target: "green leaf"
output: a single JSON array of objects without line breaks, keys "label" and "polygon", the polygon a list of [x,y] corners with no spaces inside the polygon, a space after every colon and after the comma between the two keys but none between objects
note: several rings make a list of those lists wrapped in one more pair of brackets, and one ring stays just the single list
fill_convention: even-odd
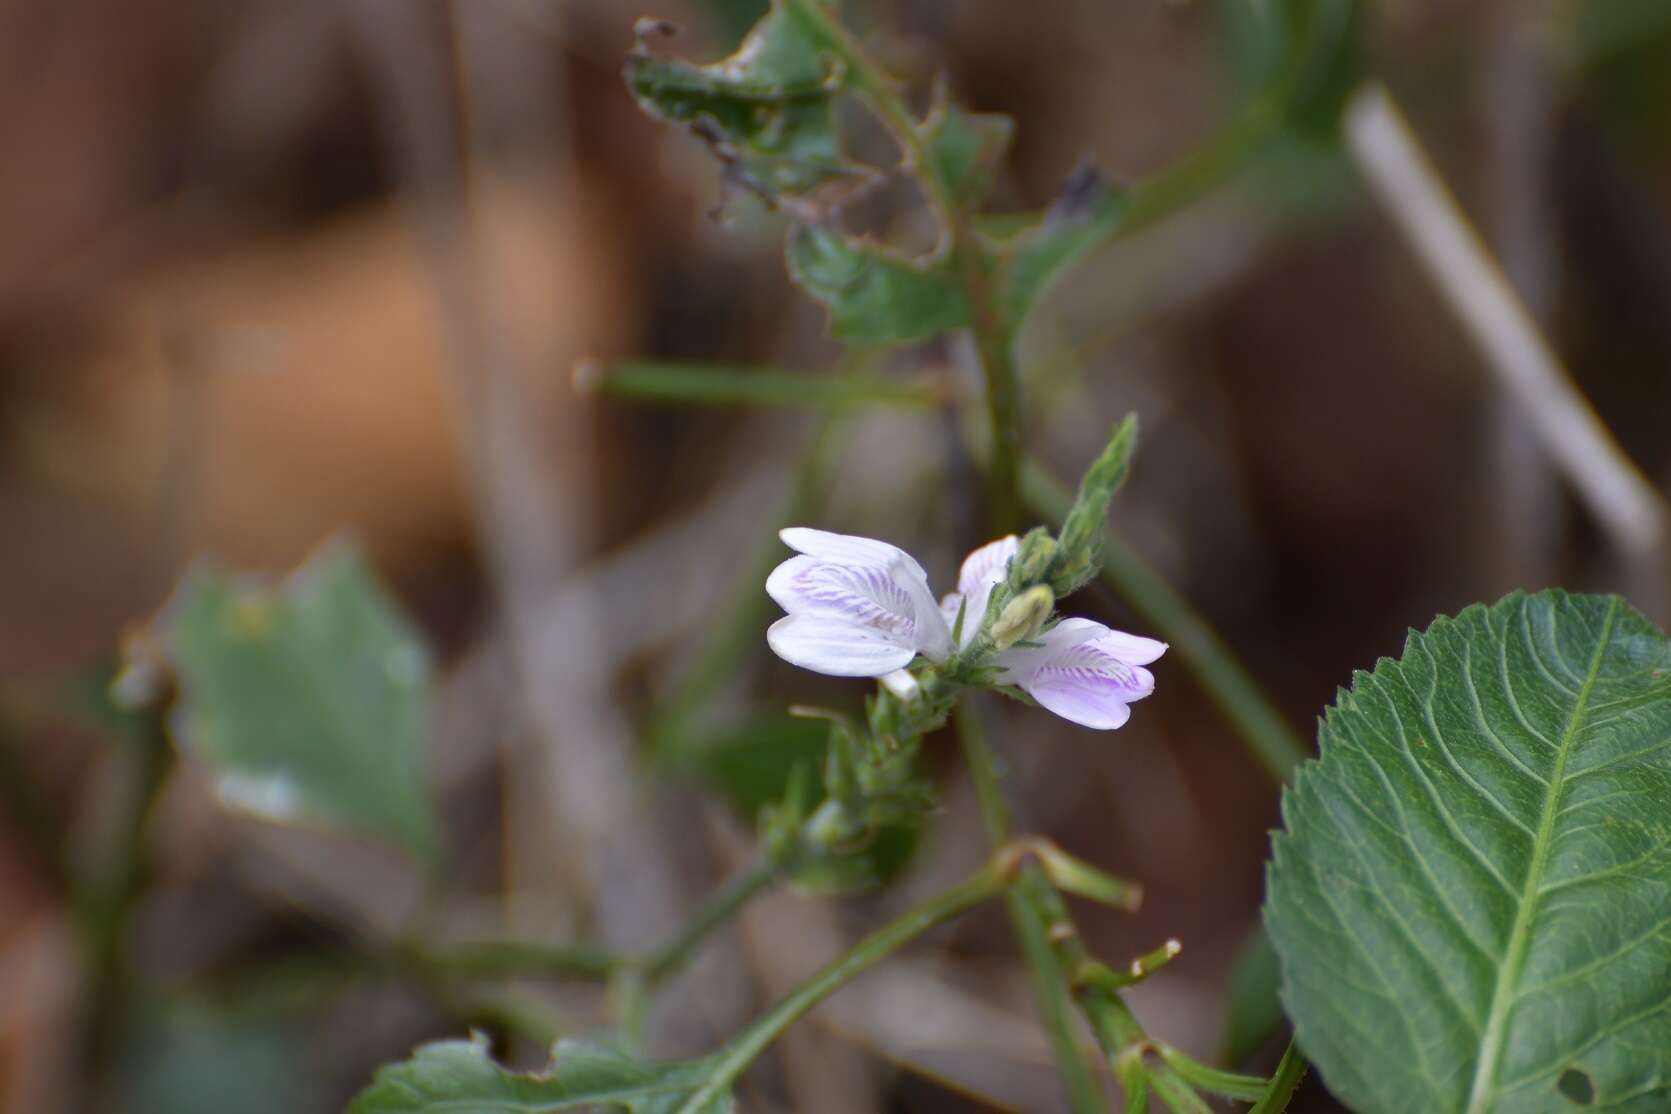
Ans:
[{"label": "green leaf", "polygon": [[852,343],[876,344],[922,340],[968,324],[970,307],[960,281],[943,262],[914,262],[881,246],[861,243],[829,228],[802,225],[793,232],[787,247],[788,264],[793,281],[830,310],[832,337]]},{"label": "green leaf", "polygon": [[974,209],[992,189],[995,174],[1013,140],[1014,126],[1011,117],[999,114],[973,114],[950,102],[942,95],[929,115],[919,127],[929,158],[928,170],[946,197],[960,208]]},{"label": "green leaf", "polygon": [[1581,1109],[1648,1114],[1671,1109],[1671,682],[1671,643],[1620,599],[1550,591],[1472,607],[1409,638],[1403,656],[1358,675],[1320,725],[1321,759],[1304,765],[1284,799],[1285,832],[1276,836],[1265,919],[1283,969],[1283,997],[1301,1046],[1333,1091],[1361,1114],[1543,1114]]},{"label": "green leaf", "polygon": [[1224,1039],[1225,1061],[1233,1065],[1244,1063],[1263,1047],[1281,1025],[1283,1017],[1279,996],[1280,968],[1278,958],[1263,927],[1256,926],[1239,949],[1230,977]]},{"label": "green leaf", "polygon": [[[605,1107],[637,1114],[674,1114],[707,1077],[706,1060],[650,1065],[604,1048],[572,1040],[559,1041],[552,1050],[552,1062],[546,1073],[528,1074],[509,1072],[490,1060],[484,1039],[437,1042],[419,1047],[410,1060],[386,1066],[348,1108],[347,1114],[530,1114]],[[723,1114],[733,1108],[728,1094],[686,1114]]]},{"label": "green leaf", "polygon": [[873,185],[876,172],[844,156],[832,116],[832,101],[841,88],[842,71],[832,64],[825,32],[793,5],[777,2],[744,39],[735,54],[707,66],[651,54],[647,41],[652,31],[670,31],[666,24],[641,23],[640,41],[628,58],[625,77],[646,114],[685,127],[708,144],[735,182],[806,220],[826,215]]},{"label": "green leaf", "polygon": [[[998,268],[997,295],[998,311],[1006,330],[1018,330],[1034,307],[1059,277],[1110,237],[1118,226],[1125,208],[1121,198],[1091,163],[1074,172],[1043,216],[1025,227],[1004,229],[1011,234],[996,245]],[[996,230],[1001,226],[988,221],[983,227]]]},{"label": "green leaf", "polygon": [[420,769],[430,673],[429,655],[411,626],[386,596],[356,550],[340,544],[323,551],[279,586],[237,580],[205,565],[189,573],[166,612],[164,634],[181,686],[180,706],[172,728],[177,743],[213,770],[223,801],[284,821],[305,820],[382,836],[432,861],[437,852],[436,827],[426,802]]},{"label": "green leaf", "polygon": [[820,767],[824,760],[828,735],[825,723],[775,712],[761,714],[732,729],[716,733],[706,741],[685,744],[666,755],[671,762],[721,791],[743,817],[753,819],[765,805],[781,800],[788,788],[791,775],[799,766]]}]

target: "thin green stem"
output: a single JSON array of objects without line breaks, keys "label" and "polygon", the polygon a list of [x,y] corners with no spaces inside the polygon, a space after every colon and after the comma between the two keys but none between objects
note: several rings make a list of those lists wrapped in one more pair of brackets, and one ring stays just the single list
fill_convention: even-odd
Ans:
[{"label": "thin green stem", "polygon": [[929,930],[960,915],[1005,891],[1013,880],[1015,857],[999,852],[989,864],[962,883],[939,894],[870,935],[819,971],[735,1038],[715,1058],[703,1084],[680,1105],[677,1114],[697,1114],[723,1094],[743,1071],[794,1022],[852,979]]},{"label": "thin green stem", "polygon": [[1305,1060],[1291,1041],[1263,1095],[1247,1114],[1284,1114],[1305,1073],[1307,1066]]},{"label": "thin green stem", "polygon": [[1176,1114],[1213,1114],[1211,1107],[1194,1089],[1187,1081],[1165,1064],[1150,1064],[1144,1071],[1154,1093]]},{"label": "thin green stem", "polygon": [[[1182,661],[1256,757],[1277,781],[1286,782],[1308,751],[1208,622],[1113,530],[1106,531],[1102,552],[1102,578],[1150,627],[1170,644],[1172,654]],[[1022,490],[1029,508],[1047,522],[1059,524],[1072,504],[1067,488],[1030,459],[1022,468]]]},{"label": "thin green stem", "polygon": [[732,920],[751,900],[765,891],[779,877],[780,865],[768,859],[761,858],[735,874],[706,898],[696,912],[673,937],[655,952],[644,966],[645,978],[652,989],[680,970],[714,931]]},{"label": "thin green stem", "polygon": [[1268,1081],[1262,1077],[1226,1071],[1200,1062],[1171,1046],[1157,1043],[1156,1047],[1162,1060],[1180,1076],[1194,1086],[1214,1094],[1249,1102],[1261,1099],[1266,1093]]},{"label": "thin green stem", "polygon": [[[1006,905],[1033,982],[1041,1015],[1072,1110],[1077,1112],[1102,1111],[1105,1107],[1099,1090],[1080,1050],[1073,1026],[1073,1012],[1067,976],[1050,944],[1046,917],[1039,904],[1054,891],[1035,865],[1024,865],[1017,885],[1006,894]],[[978,699],[971,694],[958,703],[953,715],[965,758],[969,768],[989,841],[996,846],[1008,840],[1011,822],[993,749],[987,739]]]},{"label": "thin green stem", "polygon": [[465,978],[508,978],[529,976],[581,980],[606,980],[624,964],[622,958],[603,949],[585,945],[558,945],[526,940],[488,940],[445,945],[409,944],[401,949],[395,963],[400,966],[409,966],[442,975]]},{"label": "thin green stem", "polygon": [[695,912],[670,939],[643,961],[618,965],[613,971],[612,986],[620,1032],[630,1044],[636,1045],[642,1036],[651,997],[656,988],[681,970],[713,932],[730,922],[751,900],[765,891],[777,878],[784,867],[763,855],[709,894]]},{"label": "thin green stem", "polygon": [[160,701],[145,709],[131,738],[121,800],[105,854],[97,861],[107,864],[102,872],[85,882],[80,904],[87,979],[86,1040],[96,1075],[115,1052],[116,1037],[132,994],[133,975],[129,954],[132,917],[152,865],[151,819],[173,763],[173,751],[166,733],[167,701]]},{"label": "thin green stem", "polygon": [[755,407],[797,407],[838,411],[860,405],[930,410],[943,401],[940,385],[927,379],[900,380],[859,373],[798,373],[775,368],[641,361],[604,365],[583,362],[575,371],[576,389],[606,397],[674,404]]}]

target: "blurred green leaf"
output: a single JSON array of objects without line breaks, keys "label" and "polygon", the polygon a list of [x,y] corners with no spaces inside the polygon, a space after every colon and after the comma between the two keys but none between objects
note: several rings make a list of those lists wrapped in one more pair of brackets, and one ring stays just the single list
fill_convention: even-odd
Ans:
[{"label": "blurred green leaf", "polygon": [[166,613],[164,635],[181,684],[180,705],[172,728],[177,743],[212,769],[222,801],[282,821],[311,821],[385,837],[432,862],[439,850],[435,826],[423,790],[421,765],[430,672],[429,656],[412,627],[380,588],[357,551],[345,545],[333,545],[277,586],[237,580],[207,565],[189,572]]},{"label": "blurred green leaf", "polygon": [[803,219],[816,219],[832,212],[875,183],[875,171],[844,156],[832,117],[833,98],[841,89],[842,73],[829,61],[825,31],[791,5],[776,2],[731,56],[706,66],[651,53],[647,42],[652,33],[669,31],[665,24],[641,23],[639,43],[629,56],[625,75],[632,91],[647,114],[684,127],[708,144],[732,180]]},{"label": "blurred green leaf", "polygon": [[1262,925],[1256,925],[1239,949],[1230,976],[1224,1038],[1225,1060],[1232,1065],[1244,1063],[1264,1046],[1283,1022],[1283,1014],[1279,997],[1280,969],[1277,955]]},{"label": "blurred green leaf", "polygon": [[882,246],[862,243],[826,227],[800,226],[790,236],[787,252],[790,275],[799,286],[829,309],[832,337],[852,343],[877,344],[922,340],[969,323],[969,305],[959,278],[941,262],[914,262]]},{"label": "blurred green leaf", "polygon": [[1013,139],[1014,125],[1010,117],[999,114],[973,114],[941,97],[928,117],[919,127],[930,158],[928,170],[946,197],[960,208],[974,209],[991,192],[995,175]]},{"label": "blurred green leaf", "polygon": [[1265,920],[1283,969],[1283,997],[1301,1048],[1336,1095],[1361,1114],[1419,1111],[1476,1114],[1559,1114],[1579,1105],[1646,1114],[1671,1108],[1671,840],[1671,641],[1618,598],[1549,591],[1472,607],[1409,636],[1402,656],[1359,674],[1322,719],[1320,759],[1303,765],[1282,804],[1286,831],[1275,836]]},{"label": "blurred green leaf", "polygon": [[142,1026],[123,1058],[123,1109],[132,1114],[283,1114],[319,1108],[324,1091],[307,1068],[307,1050],[296,1028],[256,1017],[191,1006],[141,1013]]},{"label": "blurred green leaf", "polygon": [[1091,164],[1085,164],[1070,177],[1054,202],[1037,221],[1016,230],[994,246],[997,260],[996,303],[1005,330],[1015,331],[1058,278],[1115,233],[1123,212],[1122,198]]},{"label": "blurred green leaf", "polygon": [[899,823],[882,827],[862,846],[830,852],[801,860],[790,873],[790,883],[802,893],[824,895],[857,893],[884,885],[899,875],[912,859],[920,843],[921,825],[917,823]]},{"label": "blurred green leaf", "polygon": [[667,756],[672,762],[722,793],[740,814],[752,820],[764,806],[782,799],[795,768],[804,765],[821,768],[828,740],[828,728],[821,721],[792,717],[777,711],[756,716],[736,728],[716,733],[706,741],[682,745]]},{"label": "blurred green leaf", "polygon": [[[559,1041],[552,1051],[552,1063],[547,1071],[538,1075],[508,1072],[490,1060],[484,1040],[436,1042],[419,1047],[410,1060],[382,1067],[371,1085],[352,1102],[346,1114],[530,1114],[605,1107],[635,1114],[675,1114],[705,1079],[709,1068],[704,1060],[649,1065],[608,1049],[572,1040]],[[723,1114],[733,1108],[728,1093],[687,1114]]]}]

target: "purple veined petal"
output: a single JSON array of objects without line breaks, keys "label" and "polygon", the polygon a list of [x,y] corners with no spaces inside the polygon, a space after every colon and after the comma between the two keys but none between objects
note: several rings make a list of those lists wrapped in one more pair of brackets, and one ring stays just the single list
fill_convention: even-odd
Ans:
[{"label": "purple veined petal", "polygon": [[767,640],[773,652],[792,664],[827,675],[849,677],[879,677],[905,667],[916,657],[916,649],[880,632],[838,620],[810,614],[791,614],[777,621],[768,629]]},{"label": "purple veined petal", "polygon": [[898,561],[927,584],[927,572],[905,551],[886,542],[861,536],[840,534],[806,527],[789,527],[779,531],[780,540],[798,552],[827,562],[877,566],[886,566]]},{"label": "purple veined petal", "polygon": [[1095,639],[1094,643],[1098,648],[1131,665],[1148,665],[1160,658],[1169,647],[1167,643],[1115,630],[1108,629],[1106,633]]},{"label": "purple veined petal", "polygon": [[1007,673],[1006,679],[1021,686],[1043,706],[1063,717],[1092,728],[1109,729],[1123,725],[1129,717],[1129,704],[1154,692],[1154,678],[1148,669],[1120,658],[1109,648],[1127,645],[1116,633],[1090,620],[1069,619],[1045,635],[1041,645],[999,658]]},{"label": "purple veined petal", "polygon": [[796,556],[780,564],[767,579],[767,592],[789,614],[815,616],[875,632],[941,661],[949,650],[949,633],[925,586],[895,561],[885,566],[838,564],[807,556]]}]

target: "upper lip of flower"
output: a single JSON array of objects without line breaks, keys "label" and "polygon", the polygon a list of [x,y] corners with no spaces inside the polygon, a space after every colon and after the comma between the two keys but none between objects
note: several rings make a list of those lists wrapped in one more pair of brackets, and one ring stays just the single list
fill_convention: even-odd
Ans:
[{"label": "upper lip of flower", "polygon": [[[772,626],[767,636],[774,650],[789,661],[827,674],[875,676],[906,665],[918,654],[943,662],[952,651],[950,631],[929,590],[925,570],[903,550],[881,541],[805,528],[789,528],[780,532],[781,539],[800,554],[780,564],[767,579],[767,592],[789,614]],[[840,636],[843,629],[850,633],[847,645]]]}]

